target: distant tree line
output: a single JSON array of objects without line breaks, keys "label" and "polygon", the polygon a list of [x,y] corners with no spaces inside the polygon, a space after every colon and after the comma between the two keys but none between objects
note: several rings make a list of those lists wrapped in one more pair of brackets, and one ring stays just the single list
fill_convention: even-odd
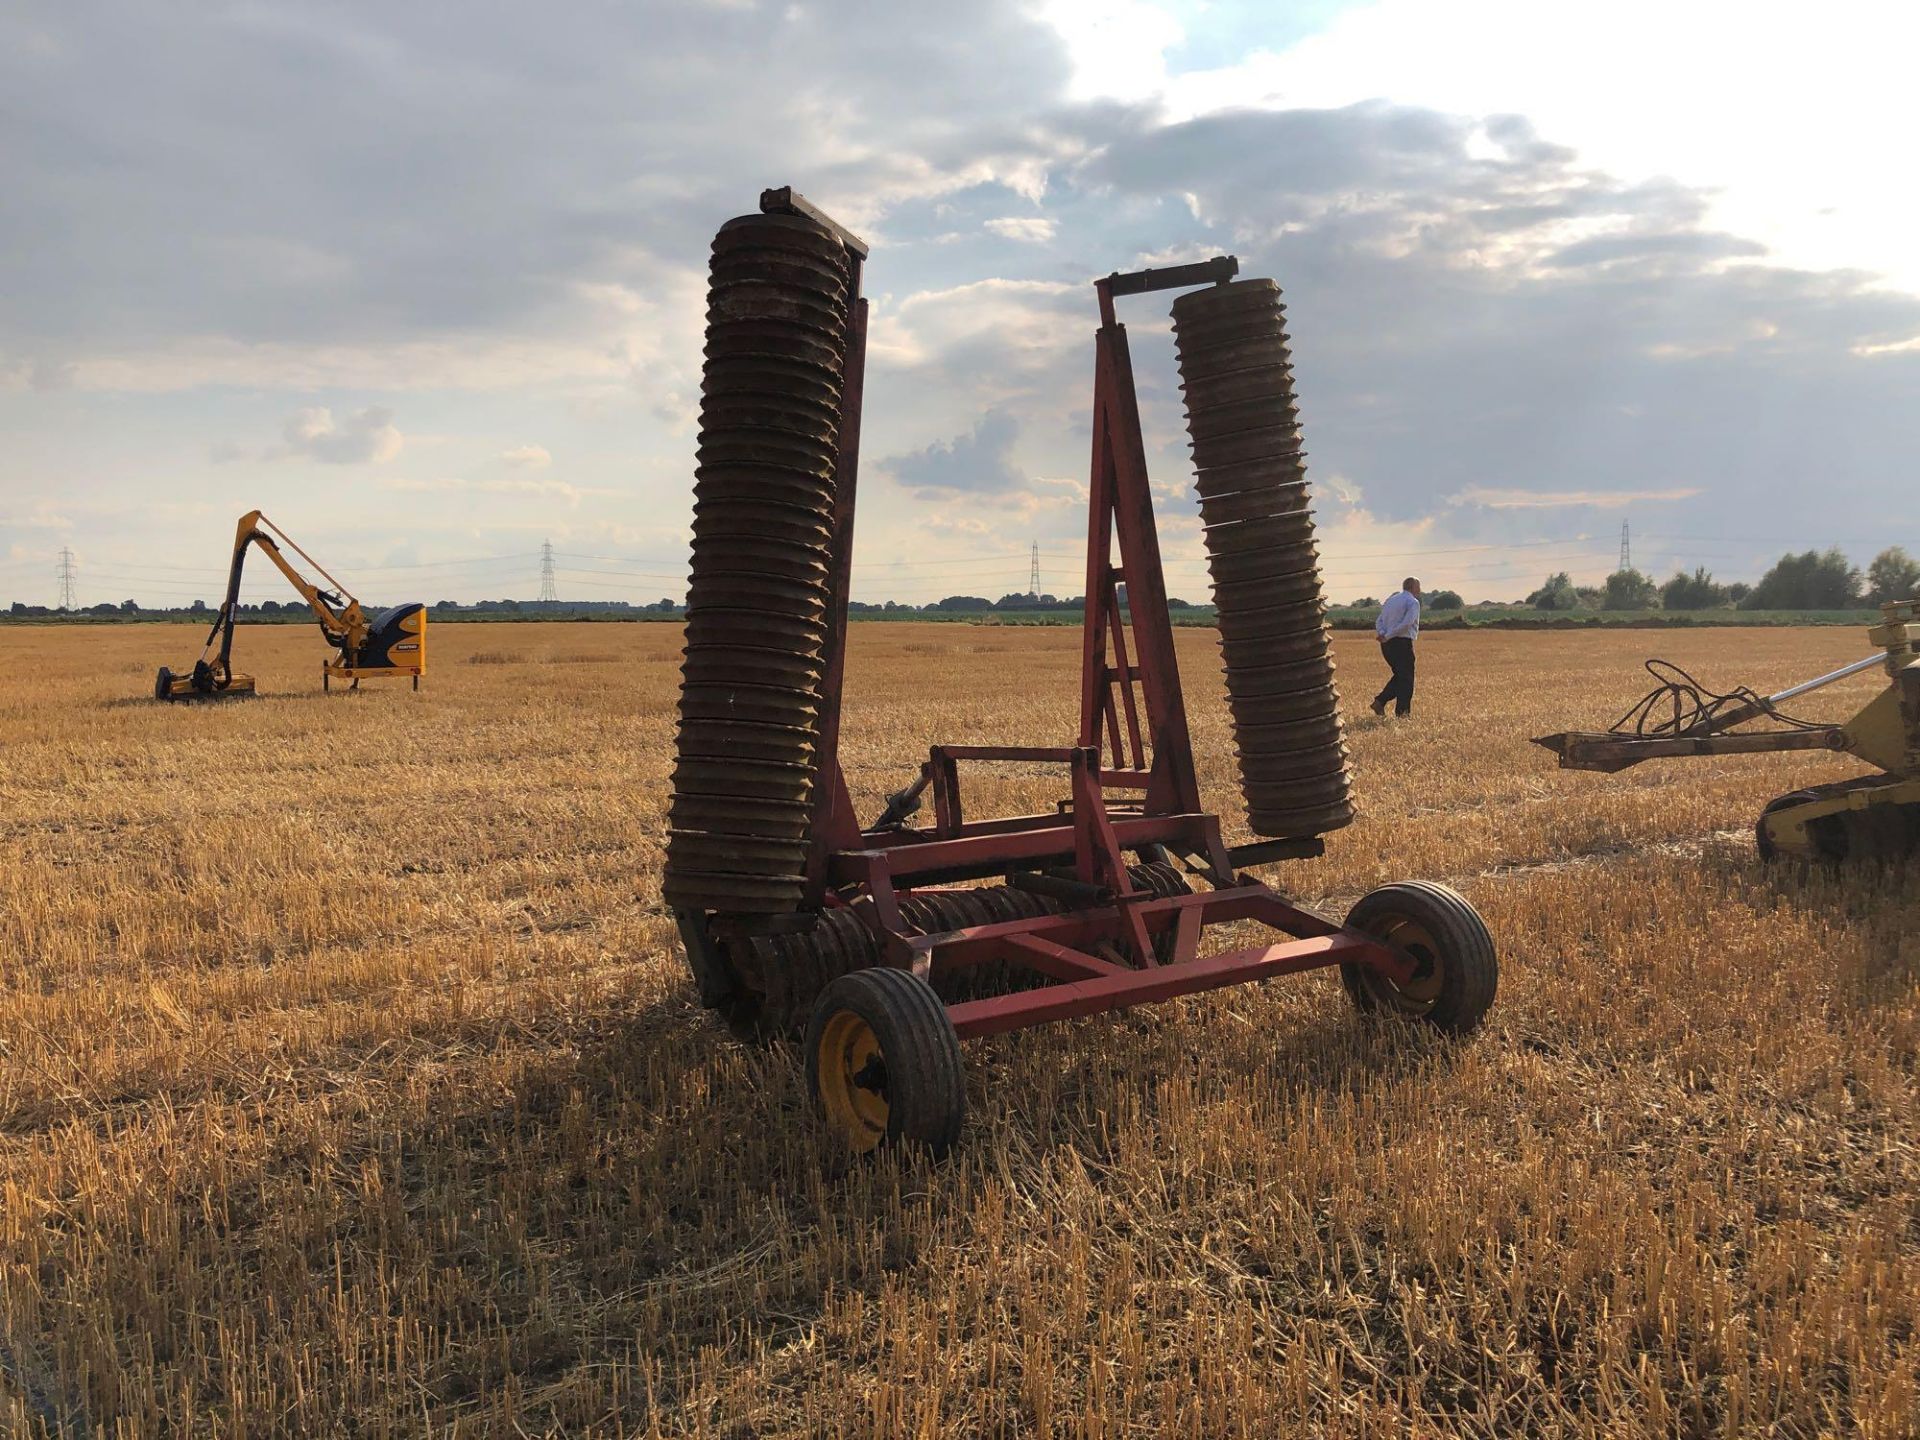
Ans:
[{"label": "distant tree line", "polygon": [[1677,572],[1662,585],[1635,569],[1616,570],[1597,587],[1576,586],[1565,571],[1553,574],[1525,599],[1528,606],[1547,611],[1662,609],[1692,611],[1732,608],[1778,611],[1841,610],[1876,607],[1891,600],[1920,598],[1920,563],[1898,546],[1881,551],[1862,573],[1839,548],[1783,555],[1756,584],[1719,583],[1705,567]]}]

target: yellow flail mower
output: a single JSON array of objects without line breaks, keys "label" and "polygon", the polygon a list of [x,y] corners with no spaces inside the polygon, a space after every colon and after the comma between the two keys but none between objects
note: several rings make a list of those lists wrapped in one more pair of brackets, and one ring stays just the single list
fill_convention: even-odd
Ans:
[{"label": "yellow flail mower", "polygon": [[[1655,758],[1825,750],[1850,754],[1875,767],[1878,773],[1787,793],[1768,803],[1756,822],[1757,847],[1763,859],[1791,856],[1812,860],[1840,861],[1920,853],[1920,645],[1920,599],[1883,605],[1881,622],[1868,633],[1880,652],[1768,697],[1743,689],[1720,695],[1705,688],[1679,668],[1655,659],[1646,665],[1660,683],[1606,732],[1571,731],[1537,738],[1534,742],[1556,752],[1563,768],[1612,772]],[[1811,722],[1788,715],[1779,707],[1825,686],[1878,667],[1886,672],[1889,686],[1844,724]]]},{"label": "yellow flail mower", "polygon": [[[232,670],[231,653],[244,562],[249,549],[257,546],[306,600],[335,654],[322,663],[323,690],[339,679],[356,689],[363,678],[410,677],[416,691],[425,668],[426,607],[418,602],[392,607],[369,619],[357,599],[257,509],[241,517],[237,525],[226,592],[200,656],[190,672],[176,673],[163,665],[157,673],[153,695],[161,701],[215,699],[254,694],[254,677]],[[286,549],[303,558],[332,588],[312,584],[286,556]]]}]

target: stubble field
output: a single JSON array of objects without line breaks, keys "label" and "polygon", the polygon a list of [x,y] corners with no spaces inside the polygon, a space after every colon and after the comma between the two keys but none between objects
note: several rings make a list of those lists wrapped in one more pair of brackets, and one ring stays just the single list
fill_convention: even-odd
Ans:
[{"label": "stubble field", "polygon": [[[1265,872],[1286,891],[1335,911],[1387,879],[1449,879],[1481,907],[1501,947],[1502,992],[1486,1029],[1463,1046],[1358,1021],[1324,973],[970,1045],[969,1128],[951,1159],[848,1164],[812,1117],[795,1051],[746,1047],[697,1009],[658,899],[679,637],[671,625],[445,626],[432,630],[426,689],[319,694],[320,640],[304,627],[256,628],[236,646],[269,698],[202,709],[146,700],[154,667],[190,659],[199,636],[181,627],[0,630],[0,1253],[0,1430],[19,1434],[1237,1435],[1913,1435],[1920,1425],[1920,1164],[1914,1122],[1920,1035],[1920,864],[1835,875],[1758,864],[1748,826],[1767,797],[1859,767],[1809,756],[1673,763],[1608,777],[1560,773],[1526,736],[1607,722],[1644,688],[1638,660],[1660,652],[1712,680],[1776,687],[1865,654],[1855,630],[1434,634],[1422,643],[1419,714],[1402,726],[1364,715],[1381,667],[1365,636],[1338,642],[1363,817],[1317,860]],[[907,778],[930,741],[1063,743],[1074,724],[1075,631],[856,625],[842,754],[863,812]],[[1239,832],[1233,760],[1210,631],[1178,637],[1207,793]],[[970,790],[969,813],[1050,806],[1058,779],[1010,766]],[[1839,718],[1875,689],[1867,677],[1807,707]]]}]

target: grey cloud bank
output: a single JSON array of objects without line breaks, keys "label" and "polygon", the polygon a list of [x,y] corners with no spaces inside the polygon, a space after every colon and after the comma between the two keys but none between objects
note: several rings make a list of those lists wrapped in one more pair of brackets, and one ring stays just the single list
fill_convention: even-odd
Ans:
[{"label": "grey cloud bank", "polygon": [[[1287,289],[1311,473],[1358,494],[1376,517],[1476,541],[1614,524],[1625,500],[1676,534],[1738,533],[1842,540],[1877,531],[1916,454],[1920,303],[1860,275],[1771,268],[1754,242],[1707,229],[1701,196],[1674,183],[1597,174],[1519,116],[1458,117],[1378,103],[1333,110],[1240,110],[1168,125],[1152,106],[1068,101],[1069,61],[1058,37],[1019,6],[725,7],[650,5],[590,13],[282,3],[214,13],[27,5],[0,19],[0,187],[10,283],[0,291],[0,417],[23,442],[0,466],[9,499],[60,490],[98,503],[89,543],[181,522],[137,513],[155,462],[218,509],[298,504],[305,464],[423,481],[413,533],[448,556],[500,549],[493,535],[657,533],[686,510],[705,242],[765,184],[792,181],[871,233],[876,344],[869,388],[867,542],[909,555],[930,534],[923,500],[938,496],[943,537],[967,514],[994,551],[1026,544],[991,527],[1037,475],[1083,475],[1093,274],[1227,250]],[[449,468],[539,464],[528,434],[565,456],[580,502],[556,520],[536,487],[481,490],[457,524],[424,488]],[[1175,482],[1185,466],[1162,304],[1129,311],[1159,478]],[[38,555],[48,532],[0,523],[0,557]],[[1031,522],[1064,546],[1078,519],[1056,506]],[[431,458],[403,439],[394,411],[437,436]],[[1726,548],[1696,552],[1708,564],[1752,563]],[[280,433],[279,447],[208,441]]]}]

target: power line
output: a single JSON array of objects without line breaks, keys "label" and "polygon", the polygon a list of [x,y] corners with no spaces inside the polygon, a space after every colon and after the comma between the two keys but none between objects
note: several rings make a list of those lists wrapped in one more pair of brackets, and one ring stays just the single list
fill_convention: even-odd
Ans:
[{"label": "power line", "polygon": [[1621,529],[1620,550],[1618,570],[1623,573],[1632,570],[1629,522],[1623,518]]},{"label": "power line", "polygon": [[1029,587],[1027,594],[1037,596],[1041,593],[1040,555],[1037,540],[1030,545]]},{"label": "power line", "polygon": [[60,587],[60,599],[58,607],[62,612],[72,612],[76,607],[76,572],[73,553],[69,547],[62,547],[55,573]]}]

